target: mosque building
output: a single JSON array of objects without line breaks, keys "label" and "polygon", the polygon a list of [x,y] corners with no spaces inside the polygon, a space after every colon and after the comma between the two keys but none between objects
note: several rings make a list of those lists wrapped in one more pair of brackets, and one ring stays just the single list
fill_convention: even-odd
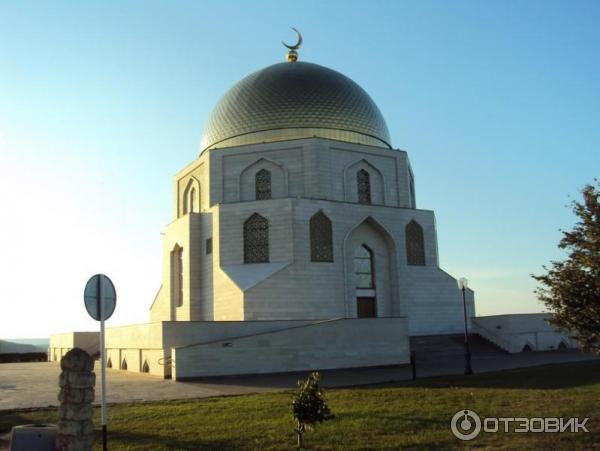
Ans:
[{"label": "mosque building", "polygon": [[[383,115],[365,90],[348,77],[324,66],[298,60],[298,45],[290,47],[286,61],[263,68],[241,79],[218,101],[205,127],[198,157],[176,174],[173,183],[173,215],[163,234],[163,282],[150,308],[150,323],[108,328],[106,339],[108,367],[144,372],[180,380],[206,376],[390,365],[409,362],[410,337],[464,333],[465,325],[462,294],[455,279],[440,268],[434,211],[417,208],[417,184],[407,152],[394,147]],[[473,291],[466,289],[467,328],[475,314]]]}]

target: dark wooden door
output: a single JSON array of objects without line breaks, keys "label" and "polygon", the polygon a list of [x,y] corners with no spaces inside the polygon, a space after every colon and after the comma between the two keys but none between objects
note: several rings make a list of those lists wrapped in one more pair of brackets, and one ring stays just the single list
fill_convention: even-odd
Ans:
[{"label": "dark wooden door", "polygon": [[375,298],[371,297],[357,297],[357,316],[360,318],[376,317],[376,307]]}]

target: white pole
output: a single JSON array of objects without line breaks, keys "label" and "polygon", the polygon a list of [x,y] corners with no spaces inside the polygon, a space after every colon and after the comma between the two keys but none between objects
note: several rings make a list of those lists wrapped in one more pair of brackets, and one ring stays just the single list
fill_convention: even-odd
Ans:
[{"label": "white pole", "polygon": [[107,415],[106,408],[106,366],[105,343],[104,305],[102,297],[103,295],[102,284],[105,280],[102,274],[99,279],[100,288],[99,292],[100,314],[100,343],[101,377],[101,413],[102,439],[103,451],[107,451],[106,434]]}]

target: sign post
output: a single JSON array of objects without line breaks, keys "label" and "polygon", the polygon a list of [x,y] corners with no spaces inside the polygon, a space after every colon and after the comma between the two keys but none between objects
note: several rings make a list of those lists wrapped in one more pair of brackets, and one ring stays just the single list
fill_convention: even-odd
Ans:
[{"label": "sign post", "polygon": [[105,341],[105,320],[111,317],[116,307],[116,292],[112,281],[106,276],[102,274],[96,274],[88,280],[84,292],[84,302],[86,309],[92,318],[100,322],[100,353],[101,375],[101,418],[103,451],[107,451],[107,419],[106,396],[106,364]]}]

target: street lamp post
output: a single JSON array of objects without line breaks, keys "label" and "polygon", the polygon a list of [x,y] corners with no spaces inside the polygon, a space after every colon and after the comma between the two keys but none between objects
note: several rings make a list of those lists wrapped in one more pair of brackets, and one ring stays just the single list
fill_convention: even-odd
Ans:
[{"label": "street lamp post", "polygon": [[469,344],[469,340],[467,324],[467,315],[466,302],[465,291],[468,286],[468,282],[466,278],[459,278],[458,283],[459,288],[462,292],[464,320],[465,353],[465,370],[464,374],[467,375],[473,374],[473,370],[471,364],[471,353]]}]

